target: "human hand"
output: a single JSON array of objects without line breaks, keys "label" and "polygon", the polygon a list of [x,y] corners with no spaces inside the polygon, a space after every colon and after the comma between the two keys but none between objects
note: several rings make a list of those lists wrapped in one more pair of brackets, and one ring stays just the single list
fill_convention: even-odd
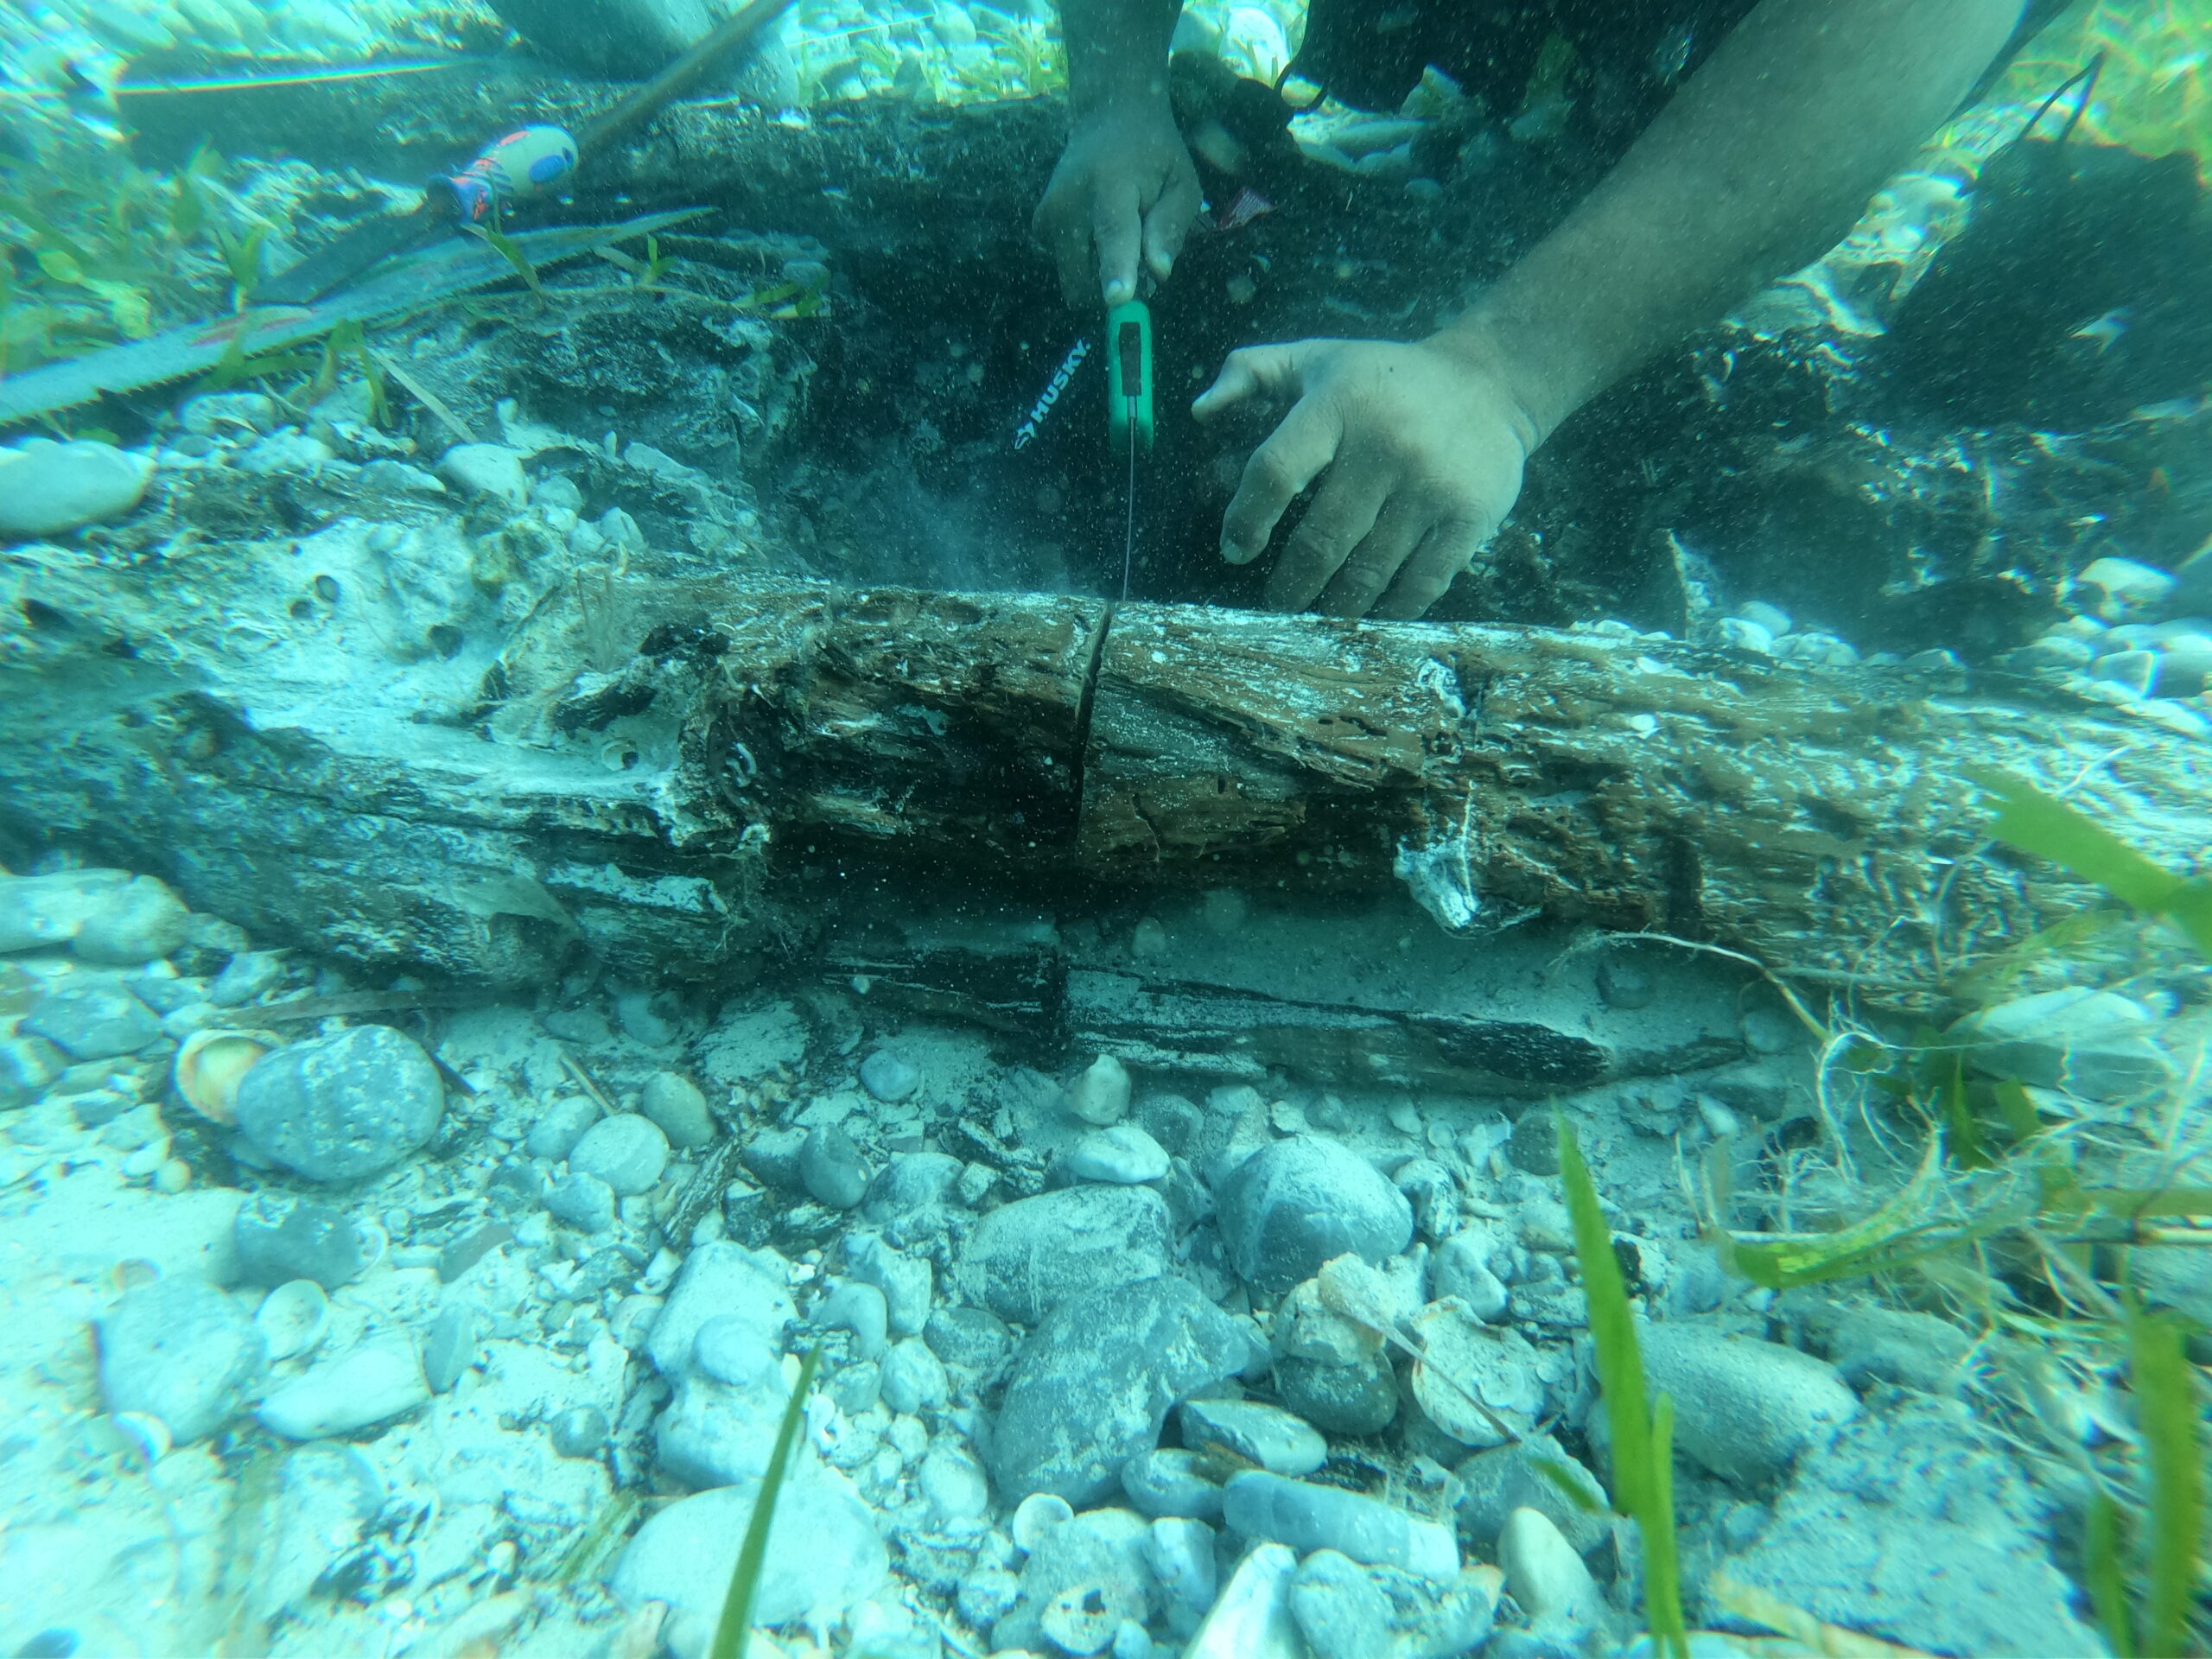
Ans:
[{"label": "human hand", "polygon": [[1288,537],[1265,591],[1268,605],[1288,611],[1315,607],[1337,616],[1416,619],[1440,598],[1512,506],[1539,429],[1496,364],[1447,343],[1316,340],[1239,349],[1230,355],[1215,383],[1193,403],[1192,414],[1203,423],[1253,398],[1297,399],[1271,435],[1253,452],[1223,521],[1222,553],[1240,564],[1260,556],[1293,500],[1319,476],[1322,483]]},{"label": "human hand", "polygon": [[1164,99],[1107,104],[1077,119],[1033,219],[1033,232],[1055,256],[1064,295],[1071,307],[1087,309],[1101,295],[1109,308],[1135,296],[1140,257],[1158,279],[1165,279],[1202,202],[1198,177]]}]

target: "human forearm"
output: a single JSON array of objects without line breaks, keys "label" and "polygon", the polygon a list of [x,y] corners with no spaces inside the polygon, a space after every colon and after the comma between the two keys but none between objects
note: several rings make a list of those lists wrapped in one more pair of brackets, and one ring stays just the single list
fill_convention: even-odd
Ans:
[{"label": "human forearm", "polygon": [[1567,219],[1435,341],[1505,377],[1527,410],[1537,442],[1582,403],[1655,353],[1780,273],[1815,257],[1847,229],[1873,191],[1946,117],[1998,51],[2019,15],[2019,0],[1764,0],[1660,115],[1618,167]]},{"label": "human forearm", "polygon": [[1068,53],[1071,105],[1077,118],[1110,105],[1146,100],[1166,101],[1168,48],[1180,10],[1180,0],[1061,0],[1061,20]]}]

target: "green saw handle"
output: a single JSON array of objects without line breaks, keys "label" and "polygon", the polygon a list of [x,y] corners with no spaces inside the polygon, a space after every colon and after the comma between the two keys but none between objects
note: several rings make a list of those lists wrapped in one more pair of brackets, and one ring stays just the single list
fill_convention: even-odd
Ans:
[{"label": "green saw handle", "polygon": [[1109,400],[1109,435],[1117,452],[1130,444],[1148,453],[1154,441],[1154,366],[1152,327],[1149,309],[1142,301],[1132,299],[1110,309],[1107,318],[1107,351]]}]

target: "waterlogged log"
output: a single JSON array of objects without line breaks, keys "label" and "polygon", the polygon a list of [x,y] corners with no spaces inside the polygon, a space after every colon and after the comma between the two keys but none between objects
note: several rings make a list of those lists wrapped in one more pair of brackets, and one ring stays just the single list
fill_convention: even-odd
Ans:
[{"label": "waterlogged log", "polygon": [[969,596],[812,588],[751,593],[730,619],[718,709],[708,715],[722,809],[772,839],[982,882],[1072,876],[1109,884],[1371,889],[1402,880],[1441,921],[1478,931],[1535,915],[1624,931],[1663,931],[1743,950],[1778,969],[1921,996],[1936,968],[2044,925],[2090,897],[2075,886],[1988,854],[1968,767],[1995,766],[2048,781],[2082,780],[2077,798],[2176,869],[2201,859],[2212,751],[2201,739],[2015,680],[1973,687],[1956,667],[1805,668],[1700,652],[1624,630],[1377,624],[1034,595]]},{"label": "waterlogged log", "polygon": [[[934,970],[897,938],[826,945],[890,894],[1000,895],[1052,916],[1128,910],[1150,893],[1237,888],[1319,908],[1412,895],[1475,941],[1523,920],[1711,941],[1791,973],[1925,1007],[1937,973],[2049,923],[2094,895],[1990,851],[1967,768],[1990,765],[2056,785],[2173,869],[2202,861],[2212,746],[2122,712],[2027,686],[1883,666],[1812,670],[1703,653],[1628,631],[1352,622],[1044,594],[954,594],[632,570],[621,584],[548,584],[490,651],[397,657],[365,531],[342,524],[297,543],[219,543],[157,582],[93,549],[10,556],[0,684],[16,715],[0,742],[0,830],[12,861],[55,845],[157,874],[260,937],[466,984],[543,983],[585,951],[626,975],[729,979],[779,957],[899,985],[992,1022],[1139,1045],[1147,998],[1179,999],[1192,1027],[1276,1029],[1286,1053],[1320,1041],[1357,1052],[1362,1026],[1309,1010],[1357,1003],[1327,982],[1244,982],[1226,965],[1197,975],[1108,962],[983,950],[960,972]],[[1587,1072],[1587,1057],[1481,1027],[1492,1011],[1409,995],[1389,1006],[1407,1073],[1463,1063],[1537,1084]],[[283,598],[332,570],[342,601],[330,613]]]}]

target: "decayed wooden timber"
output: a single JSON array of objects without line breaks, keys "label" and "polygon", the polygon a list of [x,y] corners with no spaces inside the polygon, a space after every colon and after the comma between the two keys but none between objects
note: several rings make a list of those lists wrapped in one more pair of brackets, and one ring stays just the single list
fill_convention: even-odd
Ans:
[{"label": "decayed wooden timber", "polygon": [[[1961,777],[1974,763],[2079,786],[2074,797],[2176,869],[2202,860],[2212,747],[2116,711],[1894,668],[1808,670],[1701,655],[1654,637],[1476,626],[1377,625],[1041,594],[957,594],[629,576],[613,622],[582,582],[548,589],[516,630],[479,694],[436,706],[308,697],[270,671],[327,648],[238,630],[279,550],[241,547],[166,585],[101,557],[48,554],[9,573],[10,639],[0,668],[15,718],[0,747],[0,823],[17,857],[54,840],[173,879],[195,903],[272,938],[314,940],[353,958],[486,984],[543,982],[583,947],[626,974],[723,976],[778,952],[812,961],[852,900],[878,891],[1005,893],[1071,912],[1140,890],[1242,887],[1286,896],[1394,893],[1410,869],[1437,910],[1459,904],[1476,933],[1524,918],[1712,940],[1771,965],[1909,1001],[1925,995],[1932,969],[2050,921],[2088,895],[1980,850],[1986,815]],[[1058,1023],[1111,1035],[1109,1019],[1073,1018],[1081,973],[1124,968],[1084,962],[995,967],[1005,982],[979,995],[938,975],[938,994],[1022,1029]],[[1186,1023],[1297,1028],[1327,992],[1151,981],[1140,968],[1138,993],[1184,998]],[[1452,1065],[1500,1033],[1421,1024],[1434,1009],[1407,1004],[1390,1016]],[[928,989],[931,976],[893,948],[844,967]],[[649,652],[607,659],[604,638],[616,624]]]},{"label": "decayed wooden timber", "polygon": [[911,868],[963,868],[969,880],[1069,874],[1116,883],[1375,887],[1411,863],[1472,905],[1477,929],[1534,913],[1626,931],[1664,931],[1742,949],[1777,968],[1894,990],[1926,982],[1929,968],[2045,923],[2086,895],[1997,858],[1976,857],[1986,817],[1963,772],[1986,765],[2063,783],[2175,868],[2202,858],[2212,748],[2104,707],[2058,701],[2020,683],[1970,690],[1958,671],[1861,666],[1815,670],[1697,653],[1655,637],[1472,626],[1384,625],[1034,595],[952,595],[814,588],[750,593],[721,618],[730,643],[705,718],[701,766],[733,823]]}]

